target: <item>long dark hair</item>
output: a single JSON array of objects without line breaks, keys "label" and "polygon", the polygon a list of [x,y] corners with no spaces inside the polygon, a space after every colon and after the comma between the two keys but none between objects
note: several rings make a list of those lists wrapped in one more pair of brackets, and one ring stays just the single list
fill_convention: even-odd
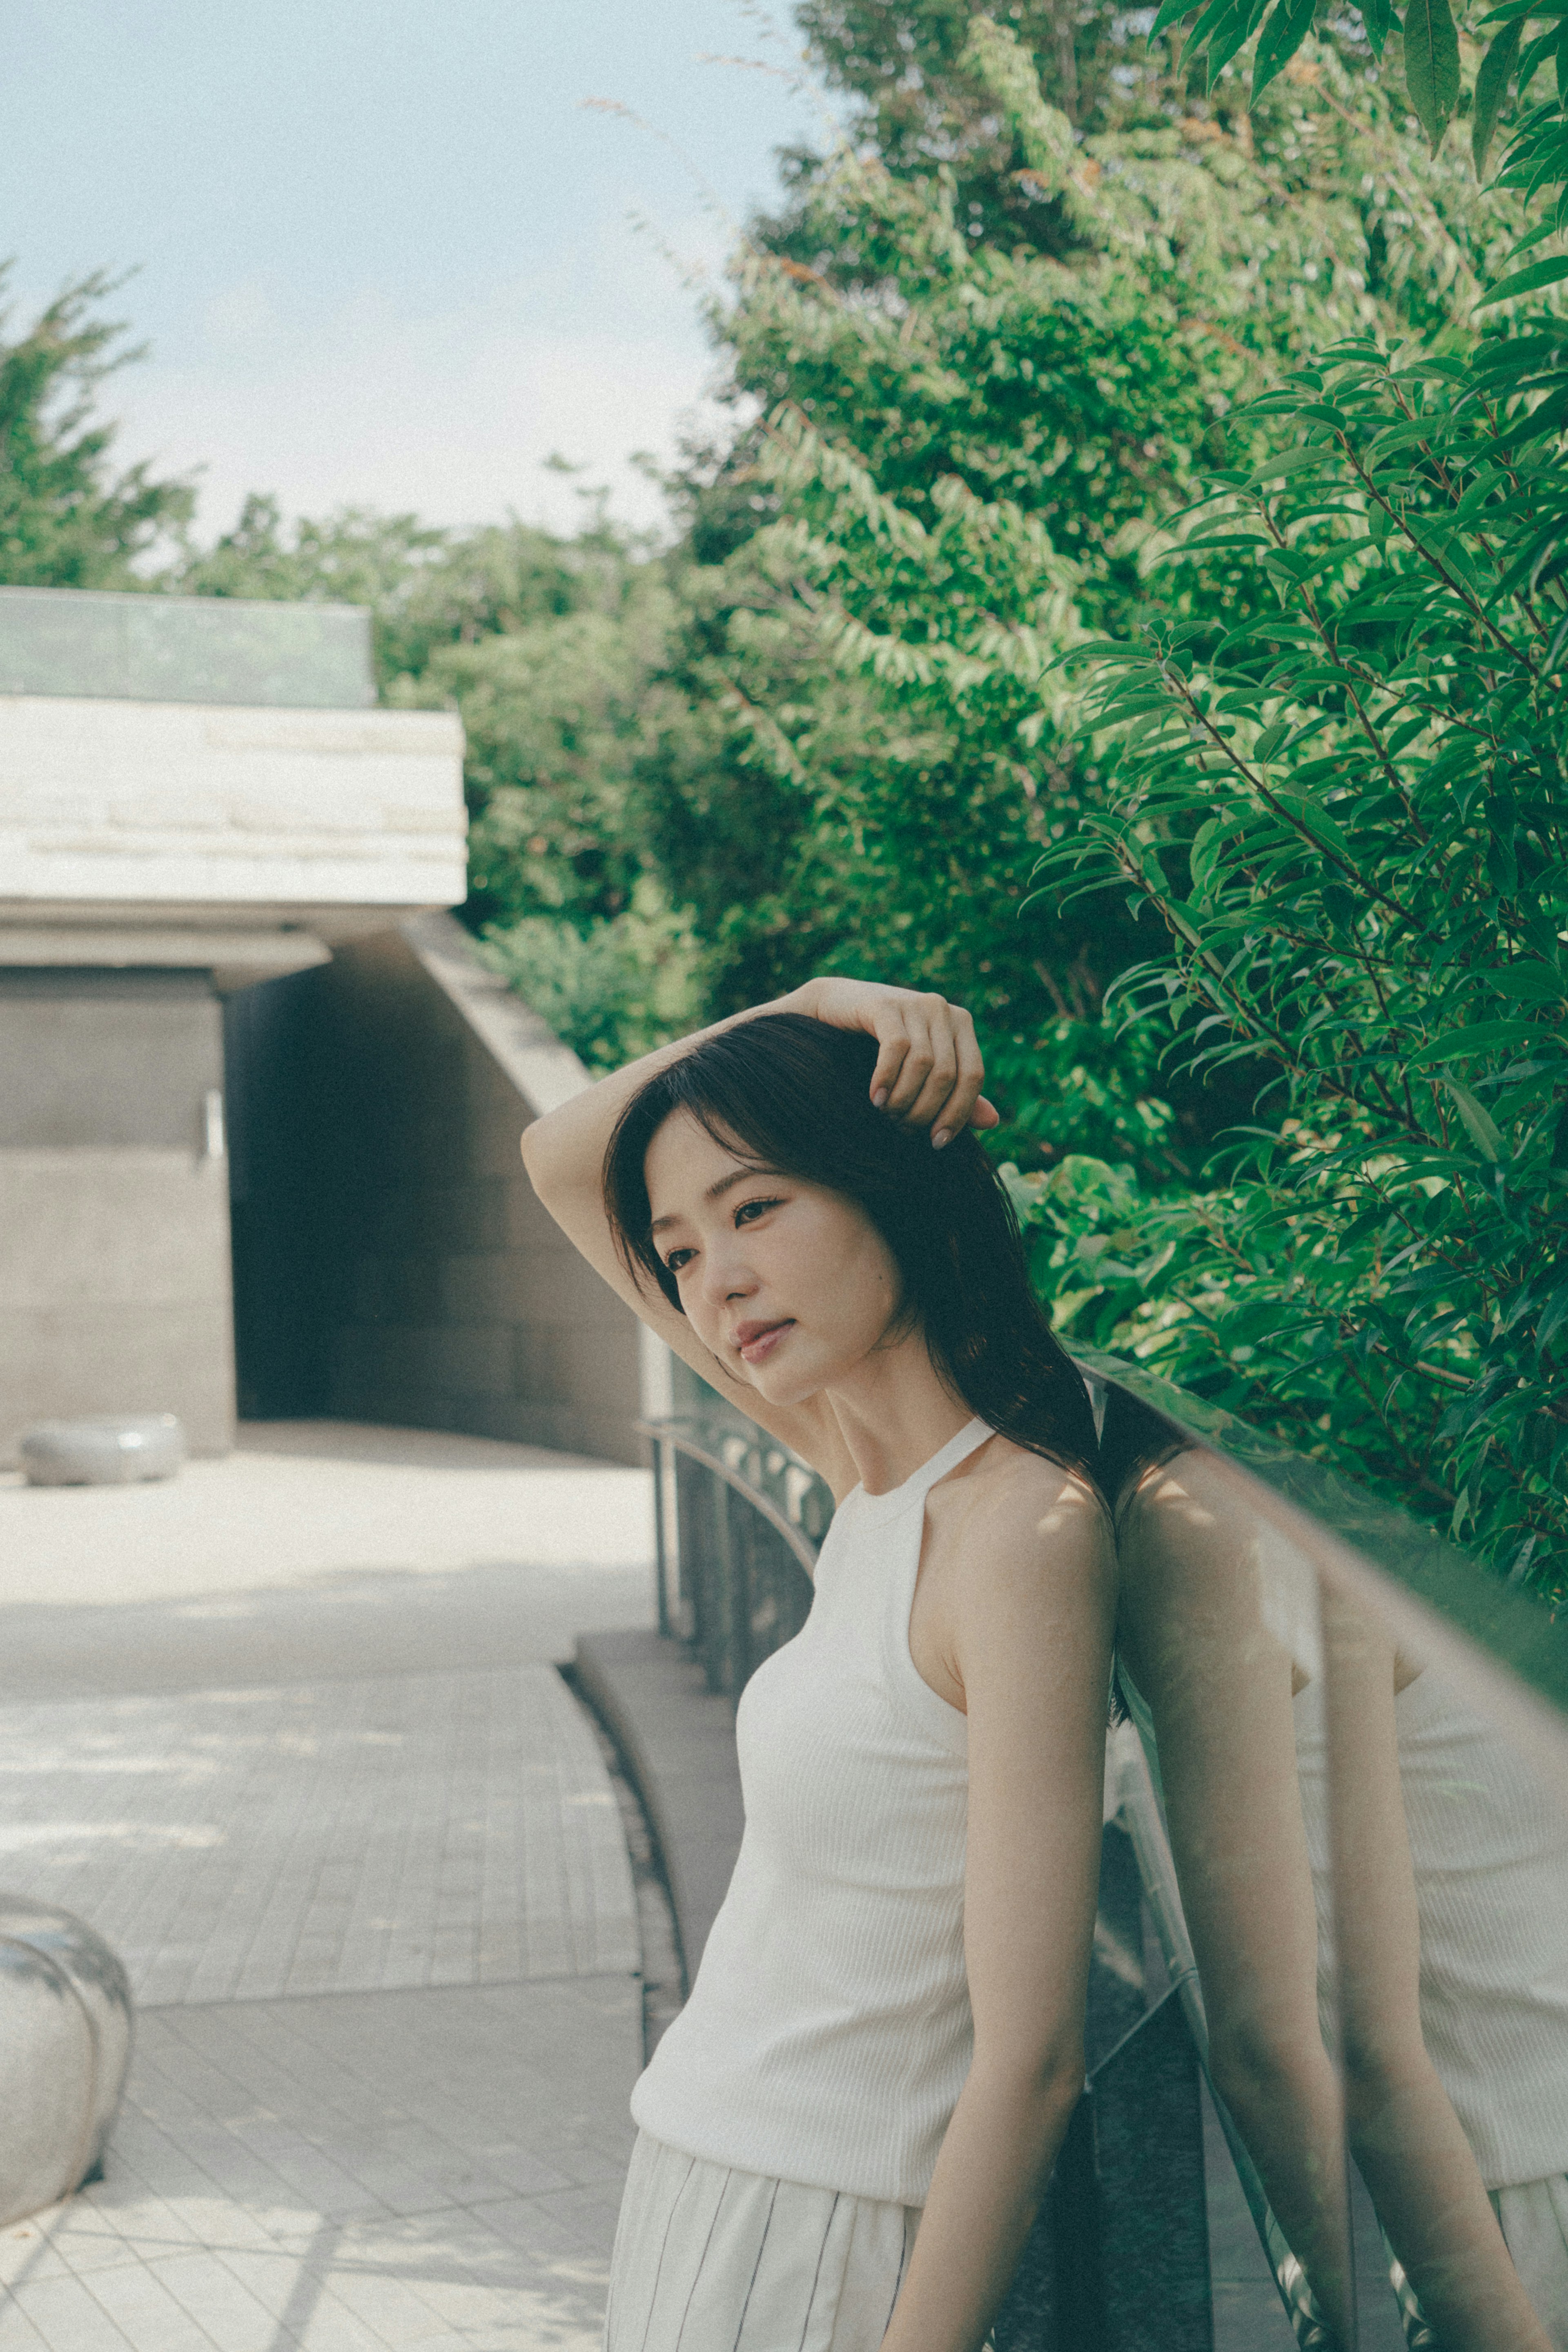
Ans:
[{"label": "long dark hair", "polygon": [[607,1147],[602,1181],[607,1214],[630,1272],[651,1279],[679,1311],[678,1285],[653,1245],[644,1162],[653,1137],[671,1114],[687,1110],[718,1143],[763,1168],[823,1187],[856,1203],[883,1239],[899,1270],[903,1318],[921,1329],[939,1375],[973,1413],[1021,1447],[1060,1462],[1098,1486],[1096,1433],[1087,1391],[1030,1286],[1024,1251],[1010,1203],[974,1136],[967,1131],[935,1151],[927,1137],[874,1108],[868,1097],[878,1049],[873,1038],[792,1013],[761,1014],[710,1039],[650,1079],[625,1108]]}]

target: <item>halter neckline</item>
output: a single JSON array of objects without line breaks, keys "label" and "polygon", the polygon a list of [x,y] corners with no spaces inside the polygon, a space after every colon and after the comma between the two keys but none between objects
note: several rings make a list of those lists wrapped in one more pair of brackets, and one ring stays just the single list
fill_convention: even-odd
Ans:
[{"label": "halter neckline", "polygon": [[917,1496],[922,1496],[995,1433],[986,1421],[976,1416],[896,1486],[877,1494],[870,1494],[862,1484],[853,1490],[863,1504],[876,1508],[904,1506]]}]

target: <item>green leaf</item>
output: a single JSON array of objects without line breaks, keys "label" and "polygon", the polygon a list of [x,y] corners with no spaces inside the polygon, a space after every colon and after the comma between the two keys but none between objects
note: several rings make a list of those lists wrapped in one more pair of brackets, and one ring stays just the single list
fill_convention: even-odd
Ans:
[{"label": "green leaf", "polygon": [[1381,58],[1392,21],[1392,0],[1362,0],[1361,13],[1369,43],[1376,58]]},{"label": "green leaf", "polygon": [[1239,5],[1214,30],[1207,43],[1210,85],[1224,67],[1251,36],[1265,12],[1269,0],[1239,0]]},{"label": "green leaf", "polygon": [[1473,1058],[1507,1045],[1541,1042],[1543,1034],[1538,1024],[1520,1020],[1502,1020],[1476,1024],[1427,1044],[1409,1056],[1408,1067],[1416,1068],[1451,1060]]},{"label": "green leaf", "polygon": [[1350,856],[1349,846],[1338,824],[1319,803],[1302,795],[1281,792],[1278,795],[1281,807],[1289,812],[1319,845],[1348,860]]},{"label": "green leaf", "polygon": [[[1521,100],[1527,91],[1535,74],[1555,50],[1559,36],[1554,28],[1530,43],[1523,52],[1518,72],[1518,90]],[[1543,231],[1537,229],[1531,236],[1522,240],[1521,248],[1537,239]]]},{"label": "green leaf", "polygon": [[1196,51],[1204,47],[1213,36],[1227,29],[1231,19],[1242,16],[1248,0],[1208,0],[1187,34],[1188,50]]},{"label": "green leaf", "polygon": [[1150,39],[1158,35],[1187,14],[1193,0],[1162,0],[1162,4],[1150,28]]},{"label": "green leaf", "polygon": [[1472,112],[1472,152],[1478,178],[1482,174],[1498,118],[1517,60],[1523,30],[1523,19],[1517,19],[1502,30],[1489,47],[1477,75]]},{"label": "green leaf", "polygon": [[1254,474],[1249,487],[1259,486],[1269,481],[1290,477],[1309,467],[1322,468],[1335,466],[1339,461],[1338,452],[1331,447],[1312,446],[1276,451],[1269,455]]},{"label": "green leaf", "polygon": [[1479,1150],[1489,1162],[1496,1163],[1502,1156],[1503,1139],[1492,1118],[1470,1090],[1457,1079],[1445,1076],[1440,1082],[1454,1101],[1463,1125]]},{"label": "green leaf", "polygon": [[1568,277],[1568,257],[1560,257],[1554,259],[1535,264],[1511,274],[1479,299],[1475,307],[1479,309],[1521,294],[1533,291]]},{"label": "green leaf", "polygon": [[1521,963],[1511,966],[1500,982],[1504,992],[1530,1002],[1557,1003],[1568,996],[1568,982],[1544,963]]},{"label": "green leaf", "polygon": [[1255,106],[1260,96],[1297,51],[1312,27],[1316,0],[1276,0],[1263,26],[1254,58],[1250,104]]},{"label": "green leaf", "polygon": [[1448,0],[1408,0],[1404,23],[1406,88],[1414,109],[1435,153],[1458,100],[1459,86],[1458,42]]}]

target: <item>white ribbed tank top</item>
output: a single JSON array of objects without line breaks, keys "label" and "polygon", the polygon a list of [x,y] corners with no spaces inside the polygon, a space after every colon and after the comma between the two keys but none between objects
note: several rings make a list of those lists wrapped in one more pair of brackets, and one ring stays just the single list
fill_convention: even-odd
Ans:
[{"label": "white ribbed tank top", "polygon": [[818,1559],[813,1602],[803,1630],[757,1670],[742,1696],[736,1724],[746,1823],[737,1864],[689,1998],[632,2093],[632,2118],[651,2137],[707,2162],[879,2200],[924,2205],[938,2150],[970,2064],[973,2034],[964,1958],[963,1893],[968,1774],[967,1720],[923,1681],[909,1653],[909,1626],[929,1490],[993,1433],[976,1419],[895,1490],[872,1496],[857,1486],[838,1508]]},{"label": "white ribbed tank top", "polygon": [[[1417,1895],[1420,1942],[1419,2003],[1423,2040],[1490,2190],[1522,2184],[1568,2171],[1568,1827],[1504,1738],[1427,1669],[1396,1697],[1400,1781]],[[1295,1700],[1298,1759],[1307,1834],[1319,1910],[1322,1997],[1333,2011],[1333,1901],[1328,1844],[1325,1752],[1321,1686],[1314,1681]]]}]

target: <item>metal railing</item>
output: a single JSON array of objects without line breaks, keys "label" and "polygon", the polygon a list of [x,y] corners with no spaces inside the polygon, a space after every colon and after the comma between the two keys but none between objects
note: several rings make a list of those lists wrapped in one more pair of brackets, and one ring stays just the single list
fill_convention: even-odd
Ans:
[{"label": "metal railing", "polygon": [[710,1688],[737,1701],[756,1666],[801,1628],[811,1603],[811,1568],[832,1512],[831,1497],[821,1480],[796,1458],[761,1435],[723,1423],[667,1419],[637,1424],[652,1444],[654,1467],[657,1598],[660,1632],[684,1640],[703,1664]]}]

